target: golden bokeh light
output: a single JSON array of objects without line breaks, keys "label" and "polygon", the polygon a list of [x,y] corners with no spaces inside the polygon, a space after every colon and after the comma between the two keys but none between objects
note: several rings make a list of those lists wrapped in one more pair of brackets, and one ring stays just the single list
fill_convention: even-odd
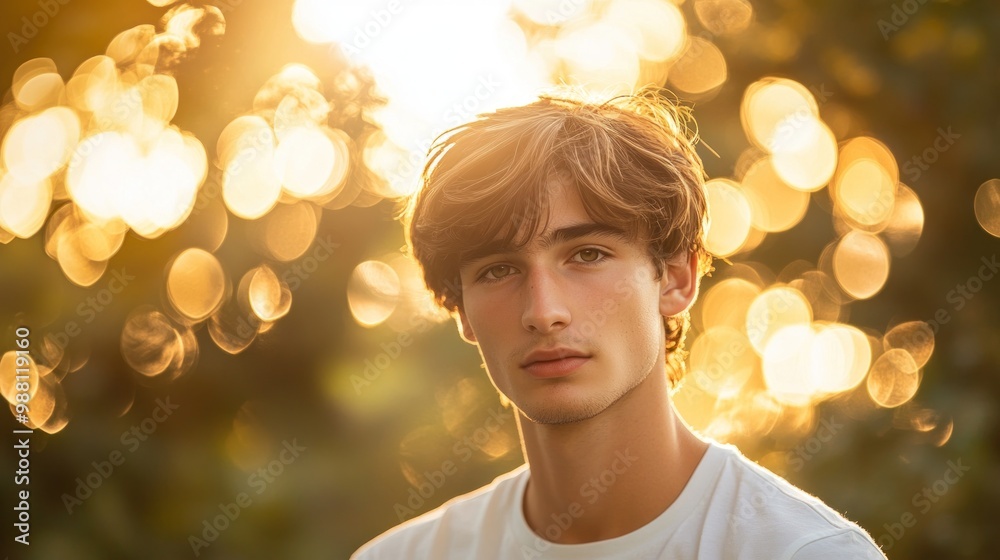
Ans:
[{"label": "golden bokeh light", "polygon": [[861,158],[849,162],[839,174],[835,190],[837,207],[849,218],[864,226],[872,226],[886,221],[892,214],[894,208],[896,195],[896,184],[893,183],[889,174],[876,160],[869,158]]},{"label": "golden bokeh light", "polygon": [[837,169],[831,184],[831,196],[834,202],[835,214],[851,220],[855,226],[877,231],[881,230],[894,211],[899,183],[899,171],[897,163],[890,150],[882,142],[870,137],[858,137],[848,141],[841,146]]},{"label": "golden bokeh light", "polygon": [[811,325],[795,324],[781,328],[768,340],[762,358],[762,368],[764,379],[770,393],[784,403],[799,406],[809,405],[815,400],[852,389],[861,383],[871,364],[871,348],[867,338],[860,330],[846,325],[815,323]]},{"label": "golden bokeh light", "polygon": [[897,189],[895,201],[892,214],[885,229],[881,232],[894,256],[899,257],[908,255],[916,246],[922,234],[924,225],[924,210],[919,198],[913,190],[900,182]]},{"label": "golden bokeh light", "polygon": [[51,184],[47,178],[33,182],[23,182],[12,174],[0,175],[0,227],[14,235],[21,238],[29,238],[39,231],[44,224],[49,211],[53,196]]},{"label": "golden bokeh light", "polygon": [[883,343],[886,350],[897,348],[905,350],[912,358],[918,368],[922,368],[926,365],[933,353],[935,345],[934,332],[928,323],[921,321],[910,321],[895,326],[886,333],[883,338]]},{"label": "golden bokeh light", "polygon": [[694,95],[703,94],[721,86],[726,80],[728,76],[727,66],[723,53],[712,41],[699,37],[691,37],[685,50],[675,65],[670,68],[669,75],[669,83],[679,90]]},{"label": "golden bokeh light", "polygon": [[130,166],[139,158],[139,148],[129,136],[116,132],[103,132],[83,139],[78,146],[69,166],[66,178],[67,191],[80,209],[93,219],[100,221],[107,221],[120,217],[116,195],[129,187],[134,173]]},{"label": "golden bokeh light", "polygon": [[22,119],[12,125],[3,139],[2,159],[6,172],[23,182],[30,183],[39,182],[47,178],[65,165],[77,144],[80,134],[80,122],[75,112],[65,107],[54,107]]},{"label": "golden bokeh light", "polygon": [[290,262],[302,256],[312,244],[315,239],[319,222],[319,214],[312,204],[303,201],[291,204],[279,204],[264,217],[254,223],[253,238],[255,245],[259,245],[266,255],[279,261]]},{"label": "golden bokeh light", "polygon": [[47,424],[52,417],[56,410],[58,400],[66,400],[61,388],[61,386],[51,373],[44,367],[37,379],[38,389],[31,399],[28,414],[31,423],[36,427],[41,427]]},{"label": "golden bokeh light", "polygon": [[819,118],[819,110],[815,99],[806,87],[799,83],[785,78],[766,78],[752,84],[746,89],[741,105],[741,121],[748,137],[757,147],[769,152],[795,123]]},{"label": "golden bokeh light", "polygon": [[165,315],[145,305],[133,311],[126,320],[121,336],[121,353],[127,364],[135,371],[145,376],[155,377],[166,372],[173,361],[177,359],[178,355],[183,356],[184,347],[181,335],[173,326]]},{"label": "golden bokeh light", "polygon": [[778,329],[768,338],[762,353],[762,372],[769,391],[780,401],[795,405],[805,405],[809,403],[818,389],[818,372],[811,352],[815,334],[810,324],[792,324]]},{"label": "golden bokeh light", "polygon": [[800,277],[789,282],[789,286],[798,290],[805,296],[813,312],[813,320],[832,322],[838,321],[842,315],[843,296],[835,281],[823,271],[815,270],[809,270],[802,273]]},{"label": "golden bokeh light", "polygon": [[793,188],[809,192],[821,189],[830,181],[835,171],[837,162],[837,143],[833,133],[827,125],[813,115],[793,114],[779,121],[776,133],[771,143],[772,162],[777,175],[787,184]]},{"label": "golden bokeh light", "polygon": [[291,292],[287,284],[278,278],[274,271],[269,266],[261,266],[246,273],[251,276],[247,286],[247,298],[251,309],[255,315],[263,321],[270,322],[276,321],[288,313],[292,300]]},{"label": "golden bokeh light", "polygon": [[216,143],[217,165],[222,169],[226,169],[235,158],[249,158],[256,151],[264,147],[269,147],[273,149],[275,141],[273,132],[267,120],[257,115],[244,115],[235,118],[227,124],[219,135]]},{"label": "golden bokeh light", "polygon": [[194,330],[189,327],[182,327],[178,330],[180,337],[180,341],[181,345],[179,351],[175,353],[168,370],[169,374],[169,380],[173,381],[189,371],[195,366],[200,355],[200,346]]},{"label": "golden bokeh light", "polygon": [[421,269],[411,255],[396,254],[388,255],[382,258],[391,266],[398,276],[400,285],[400,295],[396,309],[390,316],[386,323],[389,327],[398,332],[404,332],[416,330],[424,330],[435,324],[450,320],[450,315],[437,305],[430,290],[425,286]]},{"label": "golden bokeh light", "polygon": [[55,250],[60,267],[66,277],[75,284],[86,287],[94,284],[102,277],[107,268],[108,261],[104,260],[93,260],[86,255],[81,238],[67,228],[59,232],[56,237],[56,246]]},{"label": "golden bokeh light", "polygon": [[276,173],[285,190],[295,196],[304,197],[316,195],[327,182],[335,166],[336,149],[328,136],[316,126],[297,126],[285,131],[275,150],[274,161]]},{"label": "golden bokeh light", "polygon": [[12,78],[11,93],[18,107],[25,111],[36,111],[56,105],[65,92],[65,85],[54,62],[47,58],[36,58],[25,62],[16,70]]},{"label": "golden bokeh light", "polygon": [[767,289],[757,295],[747,310],[745,327],[747,336],[756,352],[762,356],[769,340],[778,330],[791,326],[808,326],[812,320],[812,312],[807,300],[799,290],[784,286],[776,286]]},{"label": "golden bokeh light", "polygon": [[816,372],[816,386],[819,391],[829,394],[844,392],[857,387],[864,379],[872,362],[872,348],[866,335],[855,327],[843,324],[814,323],[815,334],[810,348],[811,362]]},{"label": "golden bokeh light", "polygon": [[127,66],[131,63],[135,63],[138,74],[144,76],[153,71],[153,61],[147,48],[156,36],[156,27],[151,24],[141,24],[121,32],[112,39],[105,50],[105,55],[113,59],[119,65],[123,67]]},{"label": "golden bokeh light", "polygon": [[164,32],[158,39],[165,42],[170,41],[180,42],[183,47],[176,49],[180,52],[190,49],[197,48],[200,44],[201,38],[195,31],[196,26],[202,32],[212,35],[222,35],[225,30],[225,19],[220,9],[212,5],[205,5],[197,7],[186,4],[180,4],[171,8],[164,17],[165,26]]},{"label": "golden bokeh light", "polygon": [[686,22],[680,10],[674,3],[657,0],[618,0],[610,4],[603,16],[606,21],[624,31],[634,41],[634,50],[641,58],[651,61],[663,61],[676,58],[683,49],[686,35]]},{"label": "golden bokeh light", "polygon": [[365,261],[356,266],[348,281],[347,292],[348,304],[353,317],[357,323],[365,327],[373,327],[387,320],[396,308],[401,291],[400,280],[395,270],[386,263],[379,261]]},{"label": "golden bokeh light", "polygon": [[127,229],[122,222],[106,222],[102,224],[97,224],[84,220],[75,234],[78,238],[81,251],[84,256],[93,261],[106,261],[116,254],[123,244]]},{"label": "golden bokeh light", "polygon": [[226,278],[222,266],[214,255],[200,248],[190,248],[178,254],[168,268],[166,283],[167,295],[172,306],[180,313],[192,321],[202,321],[217,310],[221,303],[225,292]]},{"label": "golden bokeh light", "polygon": [[[60,262],[60,266],[67,272],[67,277],[81,285],[89,285],[101,275],[106,267],[106,262],[121,248],[128,227],[121,221],[110,221],[96,224],[85,219],[76,205],[69,203],[60,205],[52,214],[46,227],[45,236],[45,251],[52,258]],[[65,247],[65,251],[60,255],[60,247]]]},{"label": "golden bokeh light", "polygon": [[888,247],[878,236],[858,231],[852,231],[839,240],[833,252],[832,264],[834,275],[838,283],[845,292],[856,299],[867,299],[878,293],[884,286],[888,278],[890,267],[890,257]]},{"label": "golden bokeh light", "polygon": [[174,77],[162,74],[152,74],[144,78],[126,91],[126,95],[138,96],[137,106],[141,106],[145,118],[164,123],[169,123],[175,115],[179,105],[179,94],[178,85]]},{"label": "golden bokeh light", "polygon": [[884,408],[892,408],[900,406],[911,399],[915,394],[919,386],[920,380],[919,368],[913,358],[905,349],[895,348],[887,351],[876,360],[868,374],[867,386],[868,392],[873,401]]},{"label": "golden bokeh light", "polygon": [[117,198],[120,202],[120,216],[136,233],[151,239],[181,224],[193,208],[197,192],[207,173],[207,158],[202,144],[192,136],[180,133],[176,129],[168,128],[159,135],[153,147],[148,154],[134,162],[136,174],[131,178],[136,182],[132,184],[119,183]]},{"label": "golden bokeh light", "polygon": [[596,22],[585,26],[568,28],[560,35],[555,46],[555,53],[566,63],[566,75],[571,82],[591,90],[624,93],[630,91],[639,76],[640,64],[633,39],[621,28],[606,22]]},{"label": "golden bokeh light", "polygon": [[234,158],[225,169],[222,182],[222,196],[228,210],[237,216],[251,220],[256,219],[268,213],[278,202],[278,198],[281,194],[281,179],[274,171],[274,148],[268,145],[263,145],[253,152],[243,152],[247,158]]},{"label": "golden bokeh light", "polygon": [[738,183],[725,179],[712,179],[705,184],[709,211],[709,227],[706,234],[705,247],[716,257],[725,257],[734,254],[743,246],[750,232],[751,222],[751,207]]},{"label": "golden bokeh light", "polygon": [[754,300],[761,293],[761,287],[745,279],[739,278],[728,278],[711,287],[701,298],[702,321],[706,329],[718,326],[726,326],[743,331],[746,327],[747,312]]},{"label": "golden bokeh light", "polygon": [[764,158],[751,165],[742,179],[742,185],[751,209],[751,222],[754,227],[765,232],[776,232],[785,231],[793,227],[803,219],[808,208],[810,193],[792,188],[779,177],[770,158]]},{"label": "golden bokeh light", "polygon": [[[17,355],[16,351],[11,350],[4,353],[0,361],[0,393],[11,405],[16,404],[16,396],[19,392],[16,386],[17,374],[27,378],[22,380],[28,384],[28,398],[33,398],[38,389],[39,367],[30,356]],[[27,370],[17,373],[17,369]]]},{"label": "golden bokeh light", "polygon": [[745,334],[737,329],[727,326],[718,326],[709,329],[697,337],[692,344],[689,357],[689,371],[687,375],[704,391],[721,398],[731,398],[737,395],[753,374],[757,359]]},{"label": "golden bokeh light", "polygon": [[[337,4],[319,0],[297,0],[294,5],[292,16],[292,22],[297,33],[306,41],[317,43],[339,42],[348,44],[354,39],[353,35],[366,33],[363,27],[374,10],[381,7],[379,3],[369,0]],[[381,31],[382,26],[376,20],[372,28]]]},{"label": "golden bokeh light", "polygon": [[720,36],[737,34],[745,30],[753,20],[753,8],[748,0],[694,0],[694,9],[700,23],[713,34]]},{"label": "golden bokeh light", "polygon": [[988,233],[996,237],[1000,237],[1000,179],[991,179],[981,184],[976,193],[974,201],[974,209],[977,221],[982,228]]},{"label": "golden bokeh light", "polygon": [[261,324],[258,318],[252,312],[242,310],[234,298],[225,301],[218,311],[212,315],[207,323],[210,337],[220,349],[230,354],[237,354],[245,350],[251,345],[258,335]]},{"label": "golden bokeh light", "polygon": [[586,16],[594,4],[594,0],[574,0],[570,2],[563,0],[512,0],[513,6],[521,13],[536,23],[551,26],[568,23]]}]

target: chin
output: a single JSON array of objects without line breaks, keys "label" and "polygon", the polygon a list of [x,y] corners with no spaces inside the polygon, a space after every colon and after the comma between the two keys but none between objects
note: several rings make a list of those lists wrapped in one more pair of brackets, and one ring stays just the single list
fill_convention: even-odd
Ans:
[{"label": "chin", "polygon": [[523,407],[518,401],[522,399],[511,399],[514,404],[525,418],[536,424],[552,425],[567,424],[588,420],[604,412],[614,401],[609,402],[604,399],[584,399],[579,397],[572,399],[565,399],[550,395],[546,395],[535,400],[539,402],[525,403]]}]

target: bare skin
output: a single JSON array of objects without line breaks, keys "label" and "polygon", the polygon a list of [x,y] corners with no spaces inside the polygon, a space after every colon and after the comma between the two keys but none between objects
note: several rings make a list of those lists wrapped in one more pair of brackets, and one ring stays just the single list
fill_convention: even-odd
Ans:
[{"label": "bare skin", "polygon": [[[663,318],[680,314],[692,304],[699,290],[696,256],[665,263],[663,276],[659,279],[644,244],[595,227],[572,187],[553,183],[549,191],[549,220],[525,249],[481,257],[462,266],[463,308],[459,314],[460,333],[469,342],[478,345],[494,386],[515,405],[522,449],[532,471],[524,498],[524,513],[529,526],[541,537],[562,544],[591,542],[622,536],[650,522],[676,500],[708,447],[679,418],[670,400],[665,361]],[[570,513],[573,519],[569,527],[551,530],[557,516]]]}]

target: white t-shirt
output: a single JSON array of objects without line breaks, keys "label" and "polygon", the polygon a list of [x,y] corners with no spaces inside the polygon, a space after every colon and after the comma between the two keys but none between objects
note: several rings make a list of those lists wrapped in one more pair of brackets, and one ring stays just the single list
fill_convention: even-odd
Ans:
[{"label": "white t-shirt", "polygon": [[[734,447],[712,442],[681,494],[666,510],[647,524],[627,534],[615,538],[583,544],[555,544],[533,533],[523,515],[523,498],[530,471],[525,464],[495,479],[490,485],[454,499],[373,539],[354,554],[353,560],[449,559],[472,560],[503,559],[556,559],[577,560],[600,559],[691,559],[802,560],[881,559],[886,558],[865,531],[815,498],[746,458]],[[560,520],[543,530],[557,534]]]}]

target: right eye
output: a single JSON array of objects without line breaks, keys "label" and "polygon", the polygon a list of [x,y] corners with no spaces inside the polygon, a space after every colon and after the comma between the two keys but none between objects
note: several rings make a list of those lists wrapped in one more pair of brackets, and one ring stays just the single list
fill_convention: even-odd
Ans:
[{"label": "right eye", "polygon": [[495,282],[499,281],[513,273],[513,266],[502,264],[489,267],[480,277],[480,281],[488,283],[491,282]]}]

